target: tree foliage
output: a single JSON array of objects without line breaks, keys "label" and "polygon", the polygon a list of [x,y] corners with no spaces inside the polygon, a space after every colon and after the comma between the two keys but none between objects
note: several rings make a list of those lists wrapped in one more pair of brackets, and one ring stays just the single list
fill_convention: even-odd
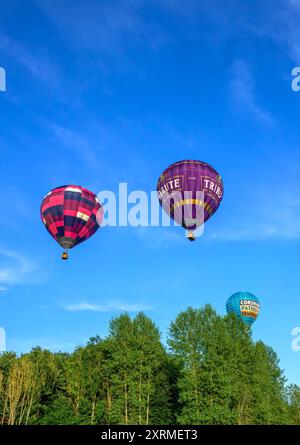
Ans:
[{"label": "tree foliage", "polygon": [[150,424],[154,425],[169,424],[300,424],[300,388],[295,385],[286,386],[276,353],[262,342],[254,342],[247,327],[233,315],[220,317],[210,305],[198,309],[190,308],[180,313],[170,325],[167,348],[162,344],[160,332],[151,319],[141,312],[133,319],[126,313],[112,319],[109,326],[108,336],[103,339],[97,336],[93,338],[84,346],[76,348],[73,353],[55,353],[36,347],[29,353],[18,356],[11,352],[0,354],[0,424]]}]

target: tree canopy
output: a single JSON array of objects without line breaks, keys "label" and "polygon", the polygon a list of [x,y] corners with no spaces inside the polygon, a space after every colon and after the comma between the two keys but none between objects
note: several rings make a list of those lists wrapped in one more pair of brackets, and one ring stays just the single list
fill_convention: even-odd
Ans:
[{"label": "tree canopy", "polygon": [[132,319],[126,312],[111,320],[106,338],[94,337],[84,346],[77,347],[72,353],[55,353],[36,347],[28,353],[17,356],[13,351],[0,354],[0,424],[141,424],[145,425],[190,424],[300,424],[300,388],[296,385],[287,386],[285,377],[279,366],[279,361],[275,352],[261,341],[254,343],[249,329],[232,314],[222,317],[212,307],[208,305],[202,308],[190,308],[180,313],[170,326],[166,345],[162,344],[160,331],[152,320],[143,313],[139,313]]}]

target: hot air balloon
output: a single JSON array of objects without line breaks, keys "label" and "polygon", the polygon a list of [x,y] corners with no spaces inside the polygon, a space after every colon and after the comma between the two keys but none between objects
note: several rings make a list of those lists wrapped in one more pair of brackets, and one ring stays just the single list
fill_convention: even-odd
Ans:
[{"label": "hot air balloon", "polygon": [[250,327],[254,322],[258,316],[260,312],[260,302],[258,298],[252,294],[248,292],[237,292],[231,296],[228,300],[226,305],[227,313],[235,313],[237,317],[243,321],[246,325]]},{"label": "hot air balloon", "polygon": [[103,218],[103,209],[101,204],[96,195],[92,192],[80,186],[74,185],[66,185],[55,188],[48,193],[43,200],[41,206],[41,218],[46,228],[53,238],[65,249],[62,255],[62,259],[68,259],[68,250],[89,238],[98,230]]},{"label": "hot air balloon", "polygon": [[175,222],[184,227],[187,231],[187,238],[192,241],[196,239],[194,231],[204,223],[215,213],[219,206],[223,196],[223,185],[221,177],[215,169],[207,163],[195,160],[183,160],[170,165],[161,175],[158,181],[157,188],[158,198],[161,205],[164,210]]}]

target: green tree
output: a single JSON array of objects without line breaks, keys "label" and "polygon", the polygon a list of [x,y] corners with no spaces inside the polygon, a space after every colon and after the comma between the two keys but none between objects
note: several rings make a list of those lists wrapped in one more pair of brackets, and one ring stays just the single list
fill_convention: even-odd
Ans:
[{"label": "green tree", "polygon": [[131,320],[128,314],[124,314],[112,320],[110,324],[109,338],[111,342],[111,360],[110,364],[112,391],[112,414],[113,422],[129,424],[148,424],[154,421],[161,423],[167,423],[171,417],[171,410],[169,404],[170,393],[169,376],[167,368],[168,358],[160,340],[160,333],[152,321],[142,313],[138,313],[134,320]]},{"label": "green tree", "polygon": [[169,353],[162,344],[159,330],[150,318],[141,312],[132,319],[125,313],[111,320],[108,337],[101,339],[98,335],[71,353],[55,353],[36,347],[29,353],[18,356],[12,352],[0,354],[0,424],[154,424],[300,424],[300,388],[294,384],[287,387],[276,353],[262,342],[253,342],[250,330],[232,314],[221,318],[210,305],[197,309],[189,308],[179,314],[169,328]]},{"label": "green tree", "polygon": [[300,425],[300,387],[296,385],[292,384],[287,389],[288,411],[289,423],[293,425]]},{"label": "green tree", "polygon": [[179,394],[179,409],[177,415],[178,423],[185,424],[234,423],[234,414],[230,408],[231,400],[232,376],[228,371],[228,366],[226,354],[230,349],[230,344],[226,335],[226,327],[224,322],[209,305],[201,309],[189,308],[185,311],[180,313],[170,327],[168,344],[172,353],[175,357],[179,366],[178,386]]},{"label": "green tree", "polygon": [[253,343],[249,329],[233,315],[219,317],[210,305],[200,309],[189,308],[185,311],[179,314],[175,321],[171,324],[168,343],[172,354],[179,364],[179,373],[177,382],[179,393],[179,406],[177,417],[178,423],[207,424],[270,424],[286,422],[286,404],[284,398],[284,378],[278,364],[277,354],[261,342]]}]

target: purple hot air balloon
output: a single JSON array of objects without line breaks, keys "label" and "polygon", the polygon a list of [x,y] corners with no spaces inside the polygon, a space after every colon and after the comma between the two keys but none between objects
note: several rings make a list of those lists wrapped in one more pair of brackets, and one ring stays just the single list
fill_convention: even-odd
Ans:
[{"label": "purple hot air balloon", "polygon": [[183,160],[170,165],[161,175],[158,181],[157,188],[158,196],[161,206],[172,219],[187,230],[187,237],[191,240],[195,240],[195,234],[192,232],[204,223],[215,213],[219,206],[223,196],[223,185],[221,177],[215,169],[207,163],[195,160]]}]

